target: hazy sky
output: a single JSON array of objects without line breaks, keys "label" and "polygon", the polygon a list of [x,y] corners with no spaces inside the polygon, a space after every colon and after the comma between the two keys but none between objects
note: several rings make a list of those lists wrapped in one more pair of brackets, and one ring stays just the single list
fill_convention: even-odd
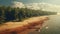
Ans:
[{"label": "hazy sky", "polygon": [[60,0],[18,0],[16,1],[21,1],[25,3],[37,2],[38,3],[42,2],[47,3],[56,4],[60,5]]},{"label": "hazy sky", "polygon": [[5,5],[9,5],[14,1],[16,1],[26,3],[41,3],[42,2],[47,3],[60,5],[60,0],[0,0],[0,4]]}]

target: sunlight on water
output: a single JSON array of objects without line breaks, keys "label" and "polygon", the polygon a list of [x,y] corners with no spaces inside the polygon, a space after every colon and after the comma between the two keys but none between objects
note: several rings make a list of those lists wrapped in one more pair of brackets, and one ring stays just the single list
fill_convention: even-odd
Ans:
[{"label": "sunlight on water", "polygon": [[47,29],[48,29],[48,27],[44,27]]},{"label": "sunlight on water", "polygon": [[60,15],[60,13],[57,13],[57,15]]}]

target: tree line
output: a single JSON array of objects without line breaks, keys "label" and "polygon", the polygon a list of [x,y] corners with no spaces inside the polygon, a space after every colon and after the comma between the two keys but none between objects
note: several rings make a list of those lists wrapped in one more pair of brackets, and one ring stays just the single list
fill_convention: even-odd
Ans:
[{"label": "tree line", "polygon": [[26,8],[22,8],[16,7],[18,8],[13,8],[9,6],[8,7],[4,6],[0,6],[0,23],[3,23],[11,21],[21,21],[27,18],[39,16],[50,15],[56,14],[56,12],[52,12],[39,10],[34,10]]}]

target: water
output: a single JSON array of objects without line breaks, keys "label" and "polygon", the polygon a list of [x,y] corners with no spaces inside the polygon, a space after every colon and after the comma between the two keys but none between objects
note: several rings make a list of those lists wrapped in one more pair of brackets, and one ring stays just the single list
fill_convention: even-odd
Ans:
[{"label": "water", "polygon": [[44,26],[41,31],[42,32],[35,31],[30,34],[60,34],[60,15],[51,15],[49,16],[50,20],[49,20],[44,24],[47,24],[48,28],[47,30]]}]

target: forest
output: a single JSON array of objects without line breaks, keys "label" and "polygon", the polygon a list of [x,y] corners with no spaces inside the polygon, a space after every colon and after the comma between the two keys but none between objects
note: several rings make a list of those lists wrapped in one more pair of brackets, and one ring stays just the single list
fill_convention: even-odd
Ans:
[{"label": "forest", "polygon": [[0,6],[0,23],[5,23],[11,21],[17,21],[18,22],[31,17],[41,16],[50,15],[54,15],[58,13],[56,12],[45,11],[39,10],[34,10],[26,8],[22,8],[16,7],[18,8],[13,8],[9,6],[8,7],[4,6]]}]

